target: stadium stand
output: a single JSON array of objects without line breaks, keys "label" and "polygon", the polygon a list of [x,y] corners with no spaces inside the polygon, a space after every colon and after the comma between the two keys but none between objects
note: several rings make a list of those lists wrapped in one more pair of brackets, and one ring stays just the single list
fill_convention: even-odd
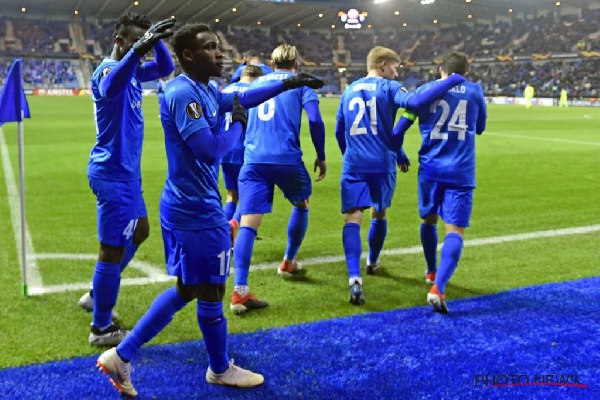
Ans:
[{"label": "stadium stand", "polygon": [[[565,15],[550,12],[485,22],[459,23],[435,27],[422,25],[420,30],[398,27],[382,27],[378,29],[346,30],[302,29],[283,25],[273,27],[213,24],[223,43],[229,66],[219,81],[224,87],[246,49],[255,49],[267,61],[276,45],[284,42],[296,45],[300,52],[301,70],[315,74],[327,83],[320,93],[340,93],[343,86],[364,75],[366,55],[374,45],[389,47],[398,52],[405,63],[400,78],[407,87],[413,88],[437,76],[437,63],[449,49],[464,51],[474,60],[470,75],[483,86],[486,95],[519,95],[527,82],[534,84],[539,96],[557,96],[561,88],[568,88],[571,98],[598,96],[599,78],[597,73],[600,55],[600,9]],[[0,20],[0,85],[3,80],[12,57],[24,57],[24,82],[28,88],[36,87],[87,88],[92,69],[112,50],[113,20],[82,19],[58,20],[2,16]],[[144,85],[145,89],[153,89],[156,85],[151,82]]]}]

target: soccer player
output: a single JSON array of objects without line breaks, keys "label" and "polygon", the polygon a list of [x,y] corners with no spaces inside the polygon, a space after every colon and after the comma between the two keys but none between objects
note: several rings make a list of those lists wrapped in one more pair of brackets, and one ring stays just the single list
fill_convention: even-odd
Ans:
[{"label": "soccer player", "polygon": [[[311,179],[303,163],[299,137],[302,112],[304,107],[308,117],[310,133],[317,155],[314,165],[314,171],[318,171],[317,182],[322,180],[326,173],[324,124],[320,113],[318,97],[315,90],[317,86],[310,88],[301,88],[286,92],[249,111],[248,128],[245,141],[244,163],[240,172],[238,184],[241,219],[240,228],[234,244],[234,288],[231,299],[230,308],[237,313],[266,307],[268,303],[255,297],[250,291],[248,277],[254,243],[263,214],[271,212],[275,186],[279,187],[286,198],[293,206],[287,229],[288,237],[287,247],[282,261],[277,271],[282,276],[292,276],[303,268],[296,258],[307,229],[309,200],[312,190]],[[301,75],[296,75],[298,53],[295,45],[281,44],[272,53],[275,71],[256,79],[250,88],[258,88]]]},{"label": "soccer player", "polygon": [[[162,77],[158,79],[157,86],[157,93],[159,105],[159,111],[161,107],[162,109],[162,104],[164,101],[164,92],[167,81]],[[160,115],[159,113],[159,117],[160,119]]]},{"label": "soccer player", "polygon": [[523,94],[524,94],[526,109],[530,109],[532,105],[532,101],[534,97],[535,93],[535,89],[529,84],[527,84],[524,90]]},{"label": "soccer player", "polygon": [[[322,82],[308,75],[296,76],[253,90],[239,93],[221,93],[209,84],[210,76],[220,76],[223,68],[223,56],[217,36],[206,24],[186,24],[177,31],[173,40],[173,47],[184,72],[168,84],[165,93],[165,105],[161,110],[161,119],[165,135],[165,146],[167,158],[167,177],[160,202],[160,217],[165,253],[167,272],[177,278],[176,286],[166,290],[155,299],[149,309],[118,347],[109,349],[98,358],[97,365],[111,380],[119,391],[132,398],[138,394],[131,381],[131,362],[143,344],[148,342],[170,323],[174,315],[190,302],[196,300],[196,314],[199,327],[202,332],[209,360],[205,378],[208,383],[242,387],[253,387],[263,383],[265,377],[234,365],[227,352],[227,321],[224,315],[222,301],[228,274],[231,247],[228,224],[221,202],[215,165],[234,146],[245,129],[247,117],[244,107],[253,107],[284,91],[306,85],[322,85]],[[233,112],[229,130],[221,132],[220,120],[225,112]],[[266,137],[274,132],[264,132]]]},{"label": "soccer player", "polygon": [[[421,231],[421,240],[427,267],[426,280],[434,284],[427,296],[427,300],[437,312],[444,313],[448,312],[445,296],[445,289],[459,261],[462,251],[465,228],[469,226],[475,183],[475,134],[481,135],[485,131],[487,117],[485,99],[481,86],[473,82],[467,81],[450,90],[441,100],[434,103],[429,110],[421,110],[417,113],[422,139],[422,145],[419,152],[418,197],[420,218],[422,218]],[[463,53],[453,52],[446,59],[440,69],[441,79],[446,79],[449,74],[467,75],[469,67],[468,57]],[[439,267],[436,268],[438,239],[437,230],[438,214],[445,223],[446,234],[443,245]],[[416,92],[424,90],[436,83],[429,83],[417,89]],[[405,122],[402,118],[395,129]]]},{"label": "soccer player", "polygon": [[231,83],[234,83],[240,80],[243,71],[247,65],[254,65],[260,67],[264,75],[273,72],[273,69],[269,66],[263,63],[261,58],[255,50],[248,50],[244,55],[244,60],[237,68],[234,72],[231,78]]},{"label": "soccer player", "polygon": [[[91,151],[88,169],[89,184],[97,199],[97,218],[100,247],[92,282],[92,289],[79,300],[79,305],[90,312],[93,308],[93,320],[88,340],[91,345],[97,346],[116,345],[123,339],[127,332],[111,322],[112,310],[116,303],[119,291],[121,273],[133,257],[139,246],[149,235],[149,226],[145,204],[142,194],[140,166],[144,128],[141,106],[142,98],[141,82],[155,80],[162,76],[168,76],[175,68],[167,48],[161,39],[171,36],[175,20],[171,18],[152,25],[148,18],[140,14],[128,13],[119,18],[115,27],[114,47],[110,57],[103,60],[92,76],[92,88],[96,129],[96,143]],[[153,48],[155,53],[155,61],[141,63],[143,56]]]},{"label": "soccer player", "polygon": [[396,183],[396,163],[402,172],[407,172],[409,168],[408,160],[402,151],[402,136],[392,136],[393,125],[397,110],[401,108],[416,110],[425,103],[444,94],[450,88],[464,79],[456,77],[437,85],[419,97],[407,92],[400,83],[394,80],[398,76],[397,69],[401,60],[398,54],[388,48],[376,46],[369,53],[367,57],[368,76],[355,81],[344,91],[337,114],[336,137],[343,156],[343,163],[340,187],[341,194],[342,212],[345,216],[345,224],[343,230],[343,243],[349,276],[350,296],[350,303],[354,305],[362,305],[365,301],[360,270],[360,258],[362,251],[360,227],[365,209],[372,207],[372,220],[368,238],[369,246],[369,253],[366,264],[367,274],[375,274],[380,264],[379,258],[387,233],[386,209],[390,207]]},{"label": "soccer player", "polygon": [[567,90],[564,88],[562,88],[560,92],[559,105],[559,107],[568,107],[568,99],[567,101],[568,94]]},{"label": "soccer player", "polygon": [[[244,138],[242,135],[239,141],[230,152],[223,157],[221,164],[225,185],[227,192],[226,202],[224,207],[227,220],[232,221],[235,230],[240,221],[239,210],[237,213],[238,193],[238,178],[241,167],[243,163],[244,153]],[[230,85],[223,90],[224,93],[246,92],[251,84],[254,80],[262,75],[262,69],[254,65],[248,65],[243,71],[239,82]],[[229,128],[231,114],[228,112],[222,122],[223,130],[228,130]]]}]

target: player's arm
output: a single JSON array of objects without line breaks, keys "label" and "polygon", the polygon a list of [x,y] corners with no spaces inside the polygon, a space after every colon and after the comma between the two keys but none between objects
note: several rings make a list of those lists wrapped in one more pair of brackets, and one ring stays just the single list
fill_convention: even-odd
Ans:
[{"label": "player's arm", "polygon": [[246,129],[247,119],[246,111],[240,104],[238,96],[235,94],[233,102],[232,121],[228,130],[214,136],[208,127],[201,128],[185,138],[186,142],[198,160],[203,163],[209,164],[213,164],[218,161],[232,149]]},{"label": "player's arm", "polygon": [[309,123],[309,129],[312,141],[316,151],[317,157],[314,164],[314,171],[319,170],[319,174],[316,180],[317,182],[323,179],[326,175],[325,148],[325,128],[319,108],[318,100],[310,100],[304,104],[304,108],[306,111]]},{"label": "player's arm", "polygon": [[416,114],[429,107],[432,102],[442,97],[453,87],[465,81],[465,78],[459,74],[452,74],[445,79],[434,82],[427,86],[427,89],[421,91],[405,92],[399,84],[395,87],[394,102],[398,107],[404,108]]},{"label": "player's arm", "polygon": [[107,67],[101,74],[99,86],[100,95],[104,98],[109,99],[114,99],[120,96],[126,89],[130,82],[130,81],[134,74],[141,57],[132,49],[122,58],[114,68]]},{"label": "player's arm", "polygon": [[[239,100],[241,105],[245,108],[251,108],[255,107],[285,91],[302,87],[308,87],[314,89],[318,89],[325,85],[323,81],[308,74],[301,73],[280,81],[276,81],[270,84],[250,89],[245,92],[239,94]],[[222,93],[218,95],[219,113],[231,111],[233,94],[229,93]]]},{"label": "player's arm", "polygon": [[338,144],[338,146],[343,156],[344,152],[345,153],[347,145],[346,146],[345,131],[345,121],[343,113],[343,105],[344,103],[342,98],[336,117],[336,123],[335,134]]},{"label": "player's arm", "polygon": [[484,132],[486,127],[487,113],[485,98],[481,87],[480,86],[477,97],[479,104],[479,111],[477,119],[476,128],[476,134],[480,135]]},{"label": "player's arm", "polygon": [[401,172],[405,173],[409,171],[410,165],[410,161],[407,156],[402,147],[401,146],[399,150],[397,153],[397,164]]},{"label": "player's arm", "polygon": [[175,67],[167,47],[161,39],[154,47],[155,60],[143,63],[138,69],[136,74],[139,80],[143,82],[155,80],[161,77],[170,75],[174,71]]}]

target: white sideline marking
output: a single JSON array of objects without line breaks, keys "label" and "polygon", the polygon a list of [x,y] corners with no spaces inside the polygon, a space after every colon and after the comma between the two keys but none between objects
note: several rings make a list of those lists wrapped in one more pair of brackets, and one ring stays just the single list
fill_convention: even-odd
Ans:
[{"label": "white sideline marking", "polygon": [[[510,235],[473,239],[464,241],[464,246],[479,246],[534,239],[596,232],[600,231],[600,224],[588,226],[567,228],[555,230],[539,231]],[[301,259],[302,264],[311,265],[340,262],[345,260],[345,256],[340,255],[336,256],[329,256]],[[417,254],[422,253],[422,246],[411,246],[413,247],[391,249],[382,251],[382,255],[398,255]],[[250,268],[253,270],[273,269],[279,262],[269,262],[255,265]],[[366,258],[369,252],[363,252],[360,258]],[[438,250],[442,248],[442,244],[438,244]]]},{"label": "white sideline marking", "polygon": [[[467,240],[465,242],[465,246],[479,246],[551,237],[563,236],[596,232],[600,231],[600,224],[594,225],[542,231]],[[157,267],[145,262],[132,260],[131,266],[151,276],[140,278],[127,278],[121,280],[121,286],[152,284],[162,282],[174,281],[175,278],[159,272]],[[31,295],[36,295],[89,289],[90,281],[32,288]],[[94,254],[62,254],[42,253],[34,256],[35,259],[61,259],[94,260],[98,257]],[[301,259],[302,263],[306,265],[317,265],[344,261],[345,257],[341,255]],[[422,253],[422,246],[413,246],[404,248],[399,248],[382,251],[382,255],[405,255]],[[279,265],[279,261],[272,261],[251,266],[252,270],[274,269]],[[367,258],[368,252],[363,252],[361,258]],[[441,249],[442,243],[437,248]]]},{"label": "white sideline marking", "polygon": [[26,267],[29,292],[43,287],[42,281],[37,263],[33,256],[34,250],[30,233],[27,224],[25,224],[25,249],[21,249],[21,226],[20,203],[19,193],[15,182],[13,169],[10,161],[8,149],[6,144],[4,134],[0,127],[0,153],[1,153],[10,211],[15,241],[17,249],[19,264],[24,250],[27,257]]},{"label": "white sideline marking", "polygon": [[501,133],[485,132],[484,135],[499,136],[504,137],[521,138],[535,140],[548,141],[565,143],[576,144],[582,144],[587,145],[600,146],[600,142],[590,142],[570,140],[566,139],[550,138],[540,137],[534,136],[518,135]]}]

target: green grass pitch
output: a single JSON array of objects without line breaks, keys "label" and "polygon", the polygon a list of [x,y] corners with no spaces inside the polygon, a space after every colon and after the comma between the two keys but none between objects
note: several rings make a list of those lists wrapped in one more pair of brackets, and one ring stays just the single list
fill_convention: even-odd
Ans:
[{"label": "green grass pitch", "polygon": [[[477,181],[471,227],[467,231],[466,240],[596,225],[600,224],[600,161],[599,109],[585,108],[560,109],[540,107],[529,110],[515,106],[490,106],[487,132],[477,139]],[[95,139],[91,101],[88,97],[62,98],[29,97],[32,119],[25,121],[27,221],[35,253],[89,255],[89,259],[41,259],[37,261],[44,286],[90,282],[97,250],[95,199],[88,186],[86,172],[88,156]],[[299,280],[281,280],[274,271],[285,250],[287,220],[291,207],[276,193],[274,212],[263,220],[252,263],[272,262],[273,268],[250,273],[251,290],[271,303],[269,308],[243,316],[233,316],[225,303],[230,332],[243,332],[374,311],[423,305],[428,288],[423,281],[424,260],[420,253],[382,256],[383,275],[365,278],[366,306],[358,308],[348,305],[347,274],[343,260],[307,265],[307,275]],[[20,272],[6,184],[0,186],[0,318],[2,325],[0,368],[100,352],[86,343],[91,315],[81,311],[76,304],[82,289],[25,298],[20,293]],[[540,283],[571,280],[600,274],[600,232],[594,228],[589,233],[570,235],[551,235],[534,239],[465,247],[461,263],[447,291],[449,299],[480,295]],[[301,259],[342,255],[339,179],[342,160],[333,134],[338,99],[322,99],[322,113],[326,124],[328,173],[325,180],[314,184],[308,233],[300,252]],[[163,270],[163,254],[158,215],[158,201],[165,177],[164,146],[155,97],[146,97],[143,104],[146,121],[142,168],[145,197],[151,223],[151,235],[135,258]],[[384,250],[419,246],[419,221],[416,205],[417,150],[420,140],[417,129],[412,128],[404,145],[413,165],[409,174],[399,174],[395,197],[389,213],[389,231]],[[166,282],[122,287],[117,307],[123,326],[133,327],[155,296],[171,284]],[[166,343],[199,339],[200,335],[195,319],[195,306],[189,306],[151,343]],[[14,174],[18,174],[16,123],[2,126]],[[305,161],[310,171],[315,155],[305,121],[302,133]],[[124,278],[144,277],[137,269],[127,268]],[[364,251],[369,218],[365,218],[362,231]],[[444,229],[440,223],[440,240]]]}]

